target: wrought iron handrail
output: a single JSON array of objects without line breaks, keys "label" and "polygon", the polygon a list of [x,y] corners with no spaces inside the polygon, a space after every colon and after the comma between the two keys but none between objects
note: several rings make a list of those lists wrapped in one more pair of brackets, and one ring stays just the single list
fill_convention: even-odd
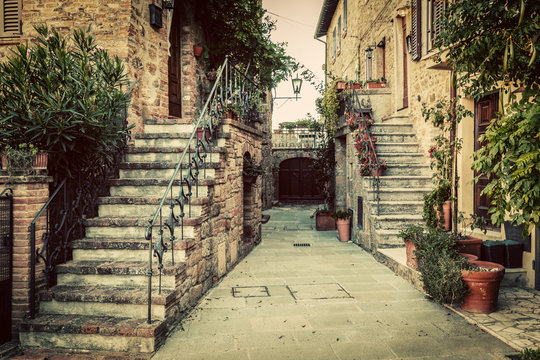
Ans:
[{"label": "wrought iron handrail", "polygon": [[361,145],[367,155],[367,163],[371,176],[371,183],[372,187],[375,191],[375,199],[377,203],[377,215],[381,214],[380,213],[379,205],[380,201],[380,182],[379,171],[381,168],[381,163],[378,157],[375,144],[368,129],[369,127],[366,120],[367,118],[368,112],[363,110],[365,106],[360,101],[358,95],[355,89],[354,83],[350,81],[345,90],[347,93],[345,100],[346,112],[357,115],[360,122],[359,127],[365,130],[360,138]]},{"label": "wrought iron handrail", "polygon": [[[163,267],[163,255],[169,248],[164,239],[164,230],[169,232],[168,240],[170,244],[172,266],[174,266],[174,245],[176,228],[180,226],[180,239],[184,240],[184,216],[191,216],[191,205],[192,189],[195,188],[195,195],[198,196],[199,176],[200,170],[204,165],[210,149],[217,137],[221,120],[228,110],[236,112],[240,119],[250,122],[256,120],[258,116],[258,105],[262,91],[255,82],[244,74],[226,58],[224,62],[219,69],[212,89],[195,123],[193,130],[169,180],[157,207],[146,229],[145,239],[149,241],[148,292],[148,323],[151,323],[151,307],[153,264],[153,257],[157,257],[157,268],[159,272],[159,279],[158,290],[161,294],[161,279]],[[168,198],[169,214],[163,222],[163,208]],[[154,246],[153,235],[154,227],[158,228],[158,236]],[[178,189],[174,192],[175,183],[178,179]],[[205,166],[203,177],[206,177]],[[179,211],[175,212],[177,206]]]}]

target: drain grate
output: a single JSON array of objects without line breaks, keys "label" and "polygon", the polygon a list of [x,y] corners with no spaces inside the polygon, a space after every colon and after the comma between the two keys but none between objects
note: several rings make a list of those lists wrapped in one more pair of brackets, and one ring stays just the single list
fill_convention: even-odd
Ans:
[{"label": "drain grate", "polygon": [[296,247],[309,247],[312,245],[309,243],[294,243],[293,246]]}]

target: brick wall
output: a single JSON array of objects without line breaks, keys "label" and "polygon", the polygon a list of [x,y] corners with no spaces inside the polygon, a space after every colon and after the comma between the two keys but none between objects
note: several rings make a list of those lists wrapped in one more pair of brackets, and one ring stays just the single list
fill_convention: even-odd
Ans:
[{"label": "brick wall", "polygon": [[[27,316],[30,310],[30,238],[29,225],[47,200],[49,196],[49,184],[53,179],[43,175],[7,177],[4,172],[0,171],[0,189],[9,188],[13,189],[13,236],[12,299],[12,338],[16,339],[18,335],[18,323]],[[36,264],[36,298],[39,290],[45,287],[44,265],[42,260]],[[42,236],[46,225],[44,215],[36,222],[36,250],[42,246]]]}]

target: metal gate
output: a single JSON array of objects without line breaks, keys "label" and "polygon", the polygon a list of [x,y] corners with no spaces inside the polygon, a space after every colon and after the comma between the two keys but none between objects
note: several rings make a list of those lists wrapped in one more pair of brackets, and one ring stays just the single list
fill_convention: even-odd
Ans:
[{"label": "metal gate", "polygon": [[0,194],[0,325],[0,344],[4,343],[11,340],[11,310],[12,276],[12,256],[13,234],[13,198],[11,189],[5,189]]},{"label": "metal gate", "polygon": [[307,158],[294,158],[283,161],[280,165],[279,176],[279,197],[281,201],[320,201],[322,197],[316,186],[312,168],[311,165],[314,160]]}]

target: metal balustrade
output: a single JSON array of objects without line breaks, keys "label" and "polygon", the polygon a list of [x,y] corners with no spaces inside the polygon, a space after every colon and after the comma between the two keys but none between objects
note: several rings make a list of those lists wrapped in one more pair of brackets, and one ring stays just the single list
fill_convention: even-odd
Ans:
[{"label": "metal balustrade", "polygon": [[[226,116],[237,116],[240,121],[249,125],[259,121],[259,106],[262,92],[259,86],[244,74],[226,58],[224,62],[217,72],[216,80],[203,108],[200,112],[188,142],[179,159],[172,175],[157,207],[146,229],[145,239],[150,242],[149,250],[148,283],[148,323],[151,323],[151,310],[153,263],[153,258],[157,258],[157,269],[159,273],[158,293],[161,293],[161,279],[164,266],[164,255],[170,250],[172,266],[175,266],[174,253],[174,243],[177,238],[184,240],[184,217],[191,217],[191,199],[193,195],[198,196],[199,177],[202,168],[203,173],[202,178],[206,177],[204,164],[213,145],[216,140],[222,118]],[[154,233],[158,234],[154,240]]]},{"label": "metal balustrade", "polygon": [[377,215],[380,214],[379,206],[380,200],[380,179],[379,174],[381,167],[381,163],[378,157],[375,144],[368,129],[369,129],[366,119],[371,119],[371,107],[369,103],[368,104],[361,102],[355,89],[353,82],[351,80],[343,91],[345,94],[345,113],[354,116],[356,116],[359,122],[359,128],[364,129],[363,136],[360,137],[360,145],[366,155],[367,153],[367,165],[371,175],[371,185],[374,190],[374,199],[377,203]]},{"label": "metal balustrade", "polygon": [[272,136],[272,143],[273,149],[314,149],[320,147],[322,143],[321,132],[319,131],[307,130],[302,131],[296,131],[292,133],[274,133]]}]

